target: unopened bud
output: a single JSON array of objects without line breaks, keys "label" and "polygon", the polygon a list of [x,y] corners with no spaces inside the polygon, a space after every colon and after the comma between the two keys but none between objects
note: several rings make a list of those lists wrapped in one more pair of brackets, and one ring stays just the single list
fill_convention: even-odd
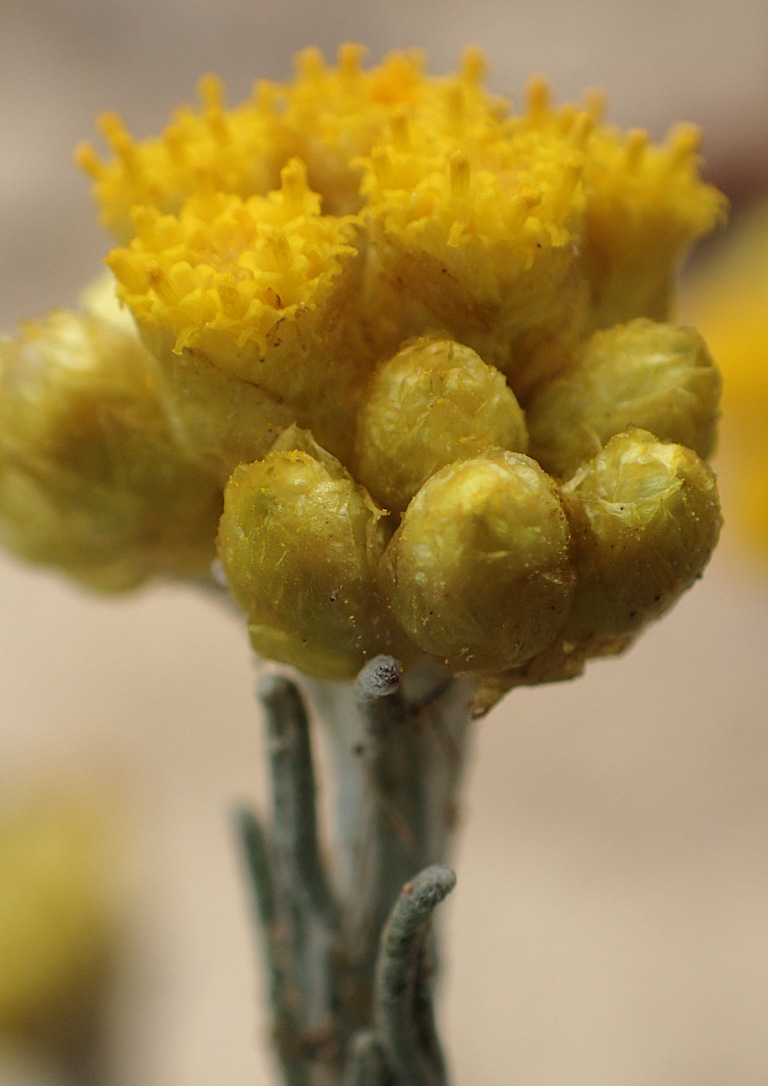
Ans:
[{"label": "unopened bud", "polygon": [[380,514],[365,492],[332,457],[323,462],[304,451],[272,451],[262,460],[238,467],[226,487],[224,510],[219,529],[218,550],[231,592],[248,616],[252,647],[268,658],[292,665],[315,677],[332,680],[353,678],[368,656],[378,651],[374,574],[386,543]]},{"label": "unopened bud", "polygon": [[592,334],[575,369],[544,387],[528,406],[527,415],[532,452],[547,470],[564,479],[600,450],[615,435],[636,426],[651,432],[659,439],[687,446],[704,458],[712,454],[719,411],[721,378],[700,334],[692,328],[673,326],[642,318]]},{"label": "unopened bud", "polygon": [[533,460],[521,454],[494,449],[480,457],[450,465],[428,479],[409,506],[400,527],[387,548],[380,579],[397,622],[420,648],[444,661],[452,670],[499,670],[524,663],[547,645],[564,621],[574,585],[569,558],[569,527],[554,483]]},{"label": "unopened bud", "polygon": [[614,437],[602,452],[581,469],[561,490],[573,534],[573,556],[577,574],[577,586],[572,610],[562,636],[574,644],[621,638],[667,610],[704,568],[717,541],[722,521],[715,479],[711,470],[694,452],[677,444],[663,444],[646,432],[637,430]]},{"label": "unopened bud", "polygon": [[523,413],[503,375],[468,347],[446,338],[425,337],[409,344],[377,370],[371,382],[365,402],[359,414],[357,437],[358,476],[377,500],[390,510],[401,511],[430,475],[454,461],[478,455],[490,446],[525,452],[528,439]]}]

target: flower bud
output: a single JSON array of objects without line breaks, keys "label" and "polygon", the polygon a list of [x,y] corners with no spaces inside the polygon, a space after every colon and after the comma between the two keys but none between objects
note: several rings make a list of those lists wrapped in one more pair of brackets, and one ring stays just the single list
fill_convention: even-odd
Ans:
[{"label": "flower bud", "polygon": [[214,480],[180,452],[157,397],[154,363],[134,334],[123,332],[117,326],[61,310],[25,325],[17,339],[0,342],[0,527],[3,543],[24,559],[54,565],[94,587],[117,591],[135,586],[155,573],[198,578],[207,575],[214,552],[212,542],[221,508],[221,492]]},{"label": "flower bud", "polygon": [[533,456],[551,473],[566,478],[596,453],[615,435],[636,426],[649,431],[662,441],[671,441],[694,449],[703,459],[712,454],[719,411],[721,378],[701,336],[692,328],[678,327],[641,318],[591,335],[576,368],[542,388],[526,408]]},{"label": "flower bud", "polygon": [[527,434],[523,412],[501,373],[485,363],[472,349],[448,339],[425,337],[404,347],[375,373],[358,417],[357,444],[358,476],[379,503],[396,512],[403,509],[425,481],[441,468],[457,460],[478,455],[490,446],[524,452],[527,446]]},{"label": "flower bud", "polygon": [[380,512],[338,462],[326,454],[322,462],[305,451],[272,451],[262,460],[236,468],[226,487],[223,515],[219,526],[218,550],[232,594],[248,616],[252,647],[264,656],[294,666],[315,677],[332,680],[353,678],[369,654],[381,651],[374,586],[375,572],[386,542]]},{"label": "flower bud", "polygon": [[566,642],[610,642],[624,637],[667,610],[701,573],[717,541],[722,521],[714,473],[694,452],[677,444],[663,444],[646,432],[638,430],[615,436],[602,452],[581,469],[561,490],[573,535],[573,558],[577,574],[577,586],[572,609],[562,635]]},{"label": "flower bud", "polygon": [[429,479],[414,498],[388,547],[379,576],[394,617],[416,645],[458,671],[498,670],[522,664],[547,645],[561,626],[570,603],[574,580],[568,554],[570,530],[555,486],[536,463],[522,454],[492,449],[483,456],[447,466]]}]

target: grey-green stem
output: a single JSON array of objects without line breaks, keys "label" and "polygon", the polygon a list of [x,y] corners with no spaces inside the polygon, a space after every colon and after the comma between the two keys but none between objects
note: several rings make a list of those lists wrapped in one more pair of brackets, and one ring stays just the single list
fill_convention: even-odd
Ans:
[{"label": "grey-green stem", "polygon": [[354,684],[303,680],[333,779],[334,811],[327,861],[322,855],[318,837],[310,721],[297,686],[284,676],[268,675],[257,690],[266,714],[273,806],[267,830],[248,811],[240,815],[240,830],[252,883],[269,979],[275,1042],[285,1086],[445,1086],[446,1076],[432,1011],[434,960],[429,933],[432,911],[456,880],[444,865],[456,816],[472,685],[429,663],[403,676],[396,660],[383,656],[370,660]]}]

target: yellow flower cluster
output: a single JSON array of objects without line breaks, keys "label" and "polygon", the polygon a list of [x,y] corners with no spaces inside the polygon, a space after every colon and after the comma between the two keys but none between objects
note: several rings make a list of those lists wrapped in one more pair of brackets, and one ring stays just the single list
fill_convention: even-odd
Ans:
[{"label": "yellow flower cluster", "polygon": [[[457,670],[504,676],[501,685],[573,675],[587,656],[618,649],[695,579],[716,540],[720,517],[712,477],[700,459],[712,450],[719,392],[718,374],[699,336],[667,324],[674,273],[691,243],[723,217],[724,199],[698,177],[698,135],[682,127],[661,147],[603,125],[597,95],[583,107],[553,105],[546,83],[534,79],[521,116],[485,88],[483,57],[469,49],[456,76],[427,77],[417,53],[395,54],[366,70],[360,46],[346,45],[332,67],[313,49],[300,55],[290,84],[258,83],[250,100],[230,110],[215,77],[200,82],[200,107],[180,109],[160,137],[136,142],[114,114],[101,119],[113,155],[105,162],[86,144],[77,157],[92,178],[102,220],[119,241],[107,261],[144,344],[130,341],[143,389],[131,439],[139,449],[133,479],[147,491],[127,522],[107,525],[137,579],[149,570],[135,556],[151,525],[155,569],[187,574],[181,555],[208,556],[211,493],[225,500],[216,544],[232,592],[248,615],[252,643],[258,651],[324,678],[348,678],[375,652],[430,653]],[[13,473],[36,482],[41,440],[32,428],[15,449],[1,436],[0,453]],[[167,532],[153,514],[164,504],[176,522],[188,471],[200,479],[184,523]],[[16,549],[83,573],[76,560],[11,536]],[[0,384],[30,347],[24,336],[0,358]],[[107,567],[104,539],[84,523],[90,563]],[[130,340],[102,303],[90,304],[90,320]],[[77,396],[57,405],[55,418],[76,432]],[[140,438],[148,430],[166,472],[160,481]],[[13,509],[0,477],[0,510]],[[148,427],[150,403],[160,418]]]}]

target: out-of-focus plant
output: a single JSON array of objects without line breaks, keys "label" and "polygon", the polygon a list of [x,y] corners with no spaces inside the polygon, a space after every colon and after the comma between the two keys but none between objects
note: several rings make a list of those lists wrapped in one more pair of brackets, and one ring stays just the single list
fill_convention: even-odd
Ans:
[{"label": "out-of-focus plant", "polygon": [[724,376],[724,424],[722,438],[724,476],[727,481],[725,493],[731,527],[742,532],[757,554],[768,552],[768,204],[763,204],[742,215],[727,238],[696,270],[687,284],[683,297],[683,311],[704,333]]},{"label": "out-of-focus plant", "polygon": [[344,46],[330,68],[315,49],[301,53],[292,83],[258,83],[247,102],[228,109],[218,79],[202,80],[199,107],[182,107],[159,137],[137,142],[114,114],[100,120],[112,156],[105,160],[84,144],[77,157],[92,179],[102,221],[118,241],[107,259],[111,275],[86,291],[81,312],[58,311],[26,326],[0,352],[0,525],[8,547],[104,590],[126,590],[155,575],[222,583],[245,614],[255,651],[298,670],[325,726],[337,778],[338,809],[331,866],[318,848],[309,719],[295,683],[270,674],[260,689],[268,724],[274,808],[269,829],[246,812],[241,826],[265,939],[278,1050],[286,1082],[421,1085],[446,1081],[431,1012],[429,916],[454,883],[443,861],[453,824],[466,725],[513,686],[574,677],[589,658],[620,652],[700,575],[718,538],[721,514],[709,457],[719,412],[720,376],[699,334],[669,322],[675,272],[692,242],[723,218],[724,199],[698,175],[698,133],[681,125],[662,146],[604,125],[599,95],[582,105],[555,106],[545,81],[533,80],[522,115],[485,89],[483,57],[469,49],[456,76],[428,78],[417,53],[396,54],[366,71],[359,46]]},{"label": "out-of-focus plant", "polygon": [[104,804],[90,788],[67,785],[41,787],[4,800],[0,812],[0,1047],[46,1053],[49,1059],[84,1074],[98,1036],[104,991],[115,949],[118,918],[114,830]]}]

